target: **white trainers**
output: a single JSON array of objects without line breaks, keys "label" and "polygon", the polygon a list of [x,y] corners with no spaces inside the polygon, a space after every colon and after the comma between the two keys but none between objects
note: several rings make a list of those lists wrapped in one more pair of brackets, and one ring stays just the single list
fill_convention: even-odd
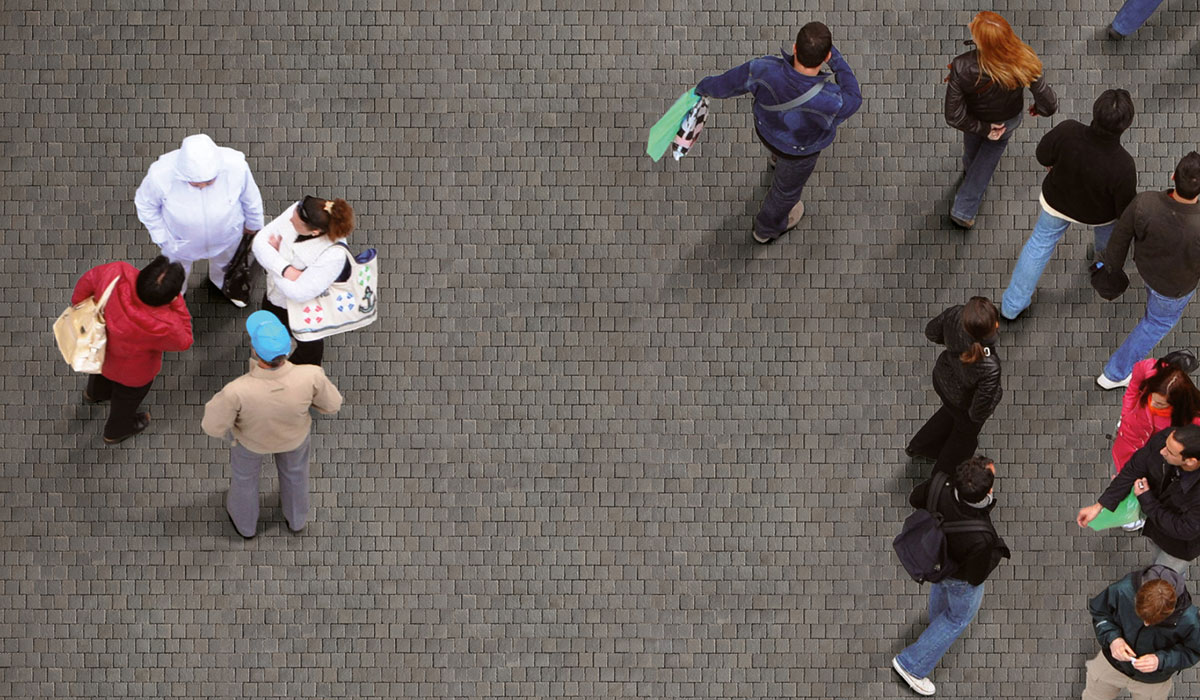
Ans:
[{"label": "white trainers", "polygon": [[909,686],[915,692],[924,696],[931,696],[935,694],[936,690],[935,685],[927,678],[918,678],[907,672],[900,664],[897,657],[892,658],[892,667]]},{"label": "white trainers", "polygon": [[1132,374],[1128,375],[1123,379],[1115,382],[1108,379],[1103,373],[1096,378],[1097,385],[1106,390],[1111,390],[1120,387],[1126,387],[1130,383]]},{"label": "white trainers", "polygon": [[1127,524],[1121,526],[1123,530],[1130,531],[1136,531],[1142,529],[1146,523],[1146,520],[1143,518]]}]

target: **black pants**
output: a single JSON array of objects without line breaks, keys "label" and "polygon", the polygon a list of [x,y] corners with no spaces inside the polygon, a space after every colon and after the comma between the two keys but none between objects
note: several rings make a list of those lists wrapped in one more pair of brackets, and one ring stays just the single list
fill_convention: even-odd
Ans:
[{"label": "black pants", "polygon": [[86,392],[95,401],[111,400],[110,411],[103,433],[104,437],[114,439],[130,434],[136,427],[136,418],[141,403],[148,394],[153,382],[137,387],[131,387],[111,380],[99,374],[89,376]]},{"label": "black pants", "polygon": [[[323,358],[323,338],[312,341],[302,341],[296,340],[297,346],[289,358],[290,362],[297,365],[306,364],[320,366]],[[275,305],[264,295],[262,302],[262,309],[268,311],[277,317],[291,333],[287,309]]]},{"label": "black pants", "polygon": [[953,475],[958,465],[974,455],[978,445],[978,436],[984,424],[972,421],[966,412],[943,403],[942,407],[930,418],[911,440],[907,448],[909,453],[926,457],[935,460],[934,470]]}]

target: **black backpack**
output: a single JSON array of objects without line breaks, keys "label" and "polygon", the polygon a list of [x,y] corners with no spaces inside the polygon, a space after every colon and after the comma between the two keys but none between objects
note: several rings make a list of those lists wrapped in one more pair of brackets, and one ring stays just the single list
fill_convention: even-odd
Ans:
[{"label": "black backpack", "polygon": [[905,520],[901,532],[893,541],[893,546],[902,564],[911,577],[919,583],[940,581],[952,575],[959,568],[959,563],[950,560],[946,538],[947,534],[982,533],[993,534],[990,524],[977,520],[968,520],[945,523],[943,516],[936,508],[942,489],[949,483],[949,476],[939,472],[932,478],[928,489],[926,507],[915,511]]}]

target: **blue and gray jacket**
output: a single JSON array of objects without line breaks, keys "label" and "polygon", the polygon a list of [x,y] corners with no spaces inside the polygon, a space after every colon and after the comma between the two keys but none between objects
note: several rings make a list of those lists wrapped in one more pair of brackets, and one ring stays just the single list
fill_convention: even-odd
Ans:
[{"label": "blue and gray jacket", "polygon": [[769,145],[784,155],[801,156],[815,154],[832,143],[838,125],[856,112],[862,104],[862,98],[858,81],[837,48],[833,46],[828,64],[837,82],[829,82],[830,74],[807,76],[794,69],[792,55],[784,51],[781,56],[766,56],[749,61],[720,75],[705,77],[695,88],[697,95],[724,98],[750,93],[754,94],[754,116],[758,133]]}]

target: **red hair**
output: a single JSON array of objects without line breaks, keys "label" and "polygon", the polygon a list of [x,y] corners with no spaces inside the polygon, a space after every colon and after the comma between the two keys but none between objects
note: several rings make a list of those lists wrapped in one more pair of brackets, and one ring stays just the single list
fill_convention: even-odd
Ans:
[{"label": "red hair", "polygon": [[1006,89],[1011,90],[1029,86],[1042,75],[1042,62],[1030,47],[1019,39],[1007,21],[995,12],[983,11],[978,13],[968,26],[977,47],[981,73],[986,74]]}]

